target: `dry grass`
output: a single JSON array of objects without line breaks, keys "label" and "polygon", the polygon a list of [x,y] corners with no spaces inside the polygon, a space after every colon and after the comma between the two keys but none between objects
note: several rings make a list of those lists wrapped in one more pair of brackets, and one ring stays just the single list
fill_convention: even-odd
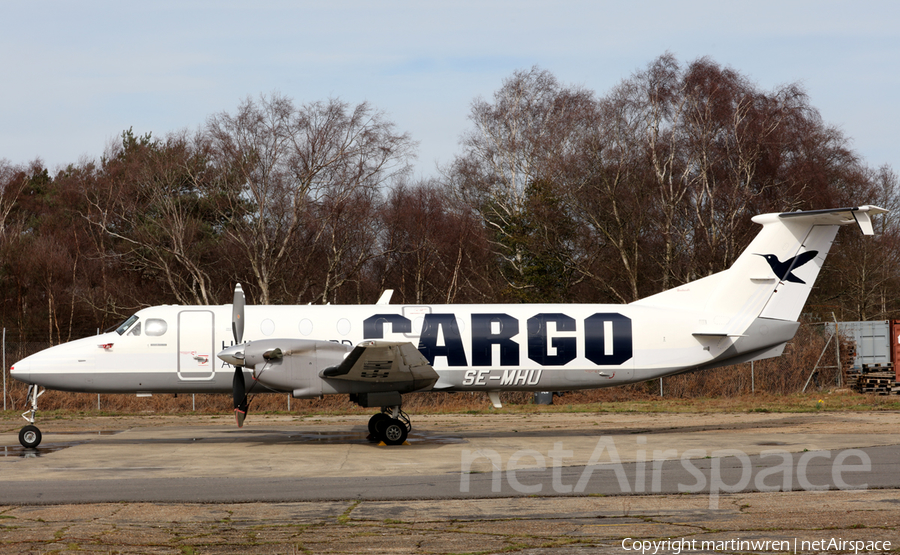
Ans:
[{"label": "dry grass", "polygon": [[[659,412],[672,413],[783,412],[900,410],[900,396],[862,395],[843,389],[828,389],[782,395],[764,392],[744,393],[734,396],[665,398],[640,389],[646,389],[639,384],[635,386],[564,393],[555,398],[552,406],[534,404],[529,393],[501,393],[504,406],[500,411],[510,413],[589,412]],[[148,398],[138,398],[132,395],[100,395],[100,410],[97,409],[97,394],[78,394],[49,391],[40,400],[40,415],[45,418],[55,415],[82,416],[133,414],[228,414],[232,412],[231,397],[226,395],[158,395]],[[373,409],[360,407],[350,402],[346,396],[329,396],[320,400],[292,400],[289,412],[286,395],[267,395],[256,396],[251,403],[251,413],[308,415],[331,414],[369,414]],[[412,414],[470,413],[488,414],[495,412],[485,393],[421,393],[404,396],[404,410]],[[6,411],[5,417],[14,417],[23,410],[24,390],[16,406],[22,408]],[[817,404],[820,399],[824,401],[824,407]]]}]

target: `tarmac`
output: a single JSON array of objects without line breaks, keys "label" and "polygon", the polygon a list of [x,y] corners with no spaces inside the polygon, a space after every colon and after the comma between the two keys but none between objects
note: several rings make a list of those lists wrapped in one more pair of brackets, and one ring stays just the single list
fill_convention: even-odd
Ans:
[{"label": "tarmac", "polygon": [[[409,446],[377,446],[365,441],[366,416],[311,417],[254,415],[240,431],[229,417],[191,416],[102,417],[39,421],[45,440],[35,453],[18,447],[19,420],[0,419],[0,554],[72,551],[111,553],[634,553],[799,553],[900,551],[900,412],[754,413],[711,414],[494,414],[414,416]],[[685,476],[704,475],[708,486],[690,494],[665,483],[674,466]],[[817,489],[840,458],[851,470],[845,477],[857,489]],[[778,486],[790,467],[791,491],[761,491],[753,485]],[[711,495],[712,476],[721,463],[723,484]],[[799,483],[800,472],[817,465],[825,471]],[[371,483],[393,484],[388,494],[372,494]],[[577,490],[586,469],[596,470],[586,489]],[[495,476],[504,483],[501,491],[493,491]],[[590,493],[595,485],[611,493]],[[872,458],[866,470],[860,457]],[[654,483],[654,468],[663,481]],[[462,491],[466,480],[474,491]]]}]

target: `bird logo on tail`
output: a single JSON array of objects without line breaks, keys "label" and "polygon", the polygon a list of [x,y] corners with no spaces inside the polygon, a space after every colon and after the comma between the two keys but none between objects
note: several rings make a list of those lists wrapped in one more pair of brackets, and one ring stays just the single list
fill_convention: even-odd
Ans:
[{"label": "bird logo on tail", "polygon": [[808,251],[799,254],[783,262],[779,261],[778,257],[773,254],[756,254],[763,257],[768,263],[773,271],[780,280],[795,283],[803,284],[807,283],[793,273],[794,270],[804,265],[813,259],[818,255],[818,251]]}]

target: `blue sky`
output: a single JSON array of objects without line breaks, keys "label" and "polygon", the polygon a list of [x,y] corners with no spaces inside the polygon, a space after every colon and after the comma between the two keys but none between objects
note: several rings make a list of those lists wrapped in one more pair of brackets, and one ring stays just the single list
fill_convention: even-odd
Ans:
[{"label": "blue sky", "polygon": [[889,165],[900,172],[900,147],[894,135],[900,128],[900,6],[897,2],[765,1],[503,1],[411,2],[168,1],[134,2],[83,0],[75,2],[9,0],[0,5],[0,158],[22,164],[40,156],[51,169],[88,159],[98,159],[124,129],[161,136],[182,129],[196,130],[213,113],[235,110],[241,99],[277,91],[301,103],[335,96],[352,103],[368,101],[420,143],[416,174],[428,177],[459,152],[458,139],[468,127],[469,106],[475,97],[489,98],[514,71],[536,65],[553,73],[564,84],[583,85],[600,95],[668,50],[684,63],[705,55],[740,72],[765,90],[794,81],[803,85],[826,122],[840,127],[869,166]]}]

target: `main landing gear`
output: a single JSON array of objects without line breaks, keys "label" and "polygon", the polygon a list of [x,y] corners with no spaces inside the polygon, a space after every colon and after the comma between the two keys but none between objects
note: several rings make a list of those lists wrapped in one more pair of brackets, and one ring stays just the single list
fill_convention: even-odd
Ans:
[{"label": "main landing gear", "polygon": [[411,429],[411,423],[409,418],[398,406],[392,407],[382,407],[382,412],[376,414],[371,417],[368,423],[369,434],[367,439],[372,442],[383,442],[387,445],[400,445],[405,442]]},{"label": "main landing gear", "polygon": [[29,385],[27,396],[31,401],[31,409],[22,414],[23,418],[30,423],[23,427],[19,433],[19,439],[20,443],[23,447],[31,449],[35,448],[40,444],[42,437],[40,430],[34,425],[35,419],[35,414],[37,411],[37,398],[47,391],[46,390],[38,392],[38,386],[34,385]]}]

